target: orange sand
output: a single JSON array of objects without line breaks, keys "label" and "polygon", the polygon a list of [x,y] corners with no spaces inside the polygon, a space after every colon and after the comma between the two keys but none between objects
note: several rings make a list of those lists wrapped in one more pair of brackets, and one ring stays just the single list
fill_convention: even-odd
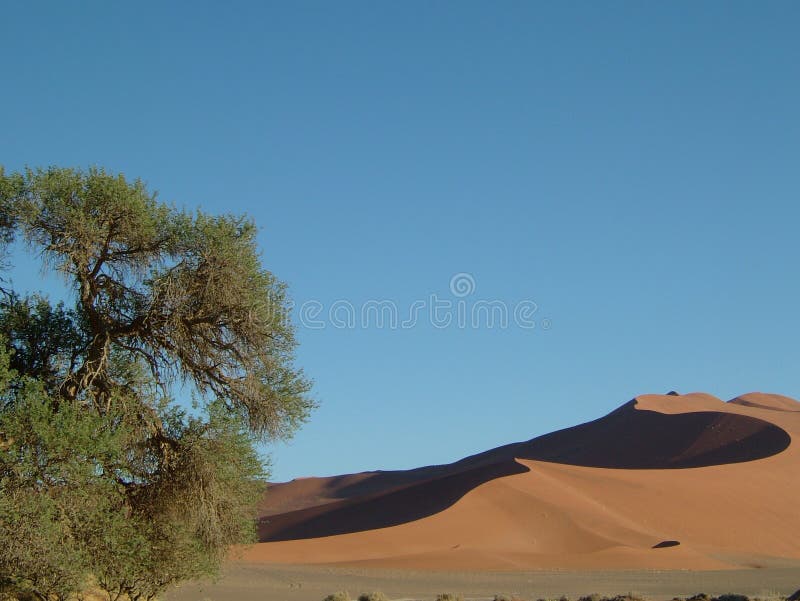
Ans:
[{"label": "orange sand", "polygon": [[[253,562],[354,565],[375,567],[442,570],[525,570],[541,568],[590,569],[722,569],[768,565],[776,558],[800,559],[800,517],[793,485],[800,468],[800,447],[788,442],[800,435],[800,403],[784,396],[757,393],[745,395],[727,403],[707,394],[681,395],[643,395],[600,420],[523,443],[502,447],[453,464],[405,472],[371,473],[321,479],[304,479],[276,486],[275,505],[267,494],[263,507],[267,521],[261,527],[262,542],[244,550],[242,560]],[[678,541],[680,545],[653,549],[661,541]]]}]

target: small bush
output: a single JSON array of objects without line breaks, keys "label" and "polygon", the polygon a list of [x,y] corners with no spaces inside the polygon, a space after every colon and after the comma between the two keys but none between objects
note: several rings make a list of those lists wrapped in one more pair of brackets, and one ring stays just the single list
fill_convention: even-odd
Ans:
[{"label": "small bush", "polygon": [[463,598],[459,595],[451,593],[443,593],[436,596],[436,601],[463,601]]},{"label": "small bush", "polygon": [[[617,595],[613,597],[604,596],[597,593],[594,593],[590,595],[581,597],[580,596],[579,601],[645,601],[644,599],[631,593],[624,595]],[[713,601],[710,599],[697,599],[694,601]],[[564,597],[559,601],[570,601]],[[684,601],[676,598],[672,601]],[[729,601],[738,601],[736,600],[726,600]]]},{"label": "small bush", "polygon": [[750,601],[748,597],[744,595],[736,594],[723,594],[716,598],[716,601]]},{"label": "small bush", "polygon": [[341,592],[341,591],[329,595],[324,598],[323,601],[352,601],[352,600],[347,592]]},{"label": "small bush", "polygon": [[524,601],[518,597],[511,595],[513,596],[501,595],[495,595],[493,601]]},{"label": "small bush", "polygon": [[381,592],[375,591],[376,592],[363,593],[358,597],[358,601],[389,601],[387,596]]}]

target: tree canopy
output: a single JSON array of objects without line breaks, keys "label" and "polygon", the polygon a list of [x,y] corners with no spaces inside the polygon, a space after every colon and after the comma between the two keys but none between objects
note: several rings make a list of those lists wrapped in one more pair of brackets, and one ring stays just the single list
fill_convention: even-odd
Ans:
[{"label": "tree canopy", "polygon": [[[253,538],[253,507],[262,489],[263,466],[254,449],[255,441],[289,436],[313,410],[309,381],[294,364],[295,340],[285,285],[261,265],[254,223],[247,217],[184,211],[159,201],[143,184],[99,169],[39,169],[7,174],[0,167],[0,251],[16,238],[42,261],[43,268],[60,275],[66,283],[69,301],[54,304],[43,295],[22,295],[3,279],[0,312],[0,537],[10,543],[0,551],[0,589],[44,599],[65,599],[93,583],[114,599],[149,599],[172,582],[214,572],[230,545]],[[188,410],[172,397],[177,384],[195,392],[195,410]]]}]

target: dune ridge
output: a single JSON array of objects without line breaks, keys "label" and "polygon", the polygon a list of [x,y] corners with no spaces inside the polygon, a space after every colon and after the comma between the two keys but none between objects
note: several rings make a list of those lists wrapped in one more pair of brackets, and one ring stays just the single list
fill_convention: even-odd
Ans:
[{"label": "dune ridge", "polygon": [[787,397],[754,392],[726,402],[706,394],[641,395],[600,419],[527,441],[505,445],[450,464],[399,472],[370,472],[331,478],[299,480],[275,486],[275,505],[265,496],[259,530],[260,543],[243,551],[246,561],[293,563],[323,563],[398,568],[510,570],[544,568],[672,568],[719,569],[768,563],[770,557],[800,559],[800,518],[785,490],[800,460],[791,436],[800,433],[800,403]]}]

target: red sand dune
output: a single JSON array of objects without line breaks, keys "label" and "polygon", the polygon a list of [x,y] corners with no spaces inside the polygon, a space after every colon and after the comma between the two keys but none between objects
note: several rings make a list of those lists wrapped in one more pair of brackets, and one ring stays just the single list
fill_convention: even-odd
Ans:
[{"label": "red sand dune", "polygon": [[800,460],[791,436],[800,435],[800,403],[786,397],[753,392],[726,403],[708,394],[643,395],[598,420],[521,443],[510,444],[450,464],[399,472],[373,472],[327,478],[308,478],[272,486],[265,497],[259,531],[261,543],[245,549],[244,560],[285,563],[326,563],[431,569],[640,568],[714,569],[772,564],[782,558],[800,561],[800,515],[791,491]]}]

